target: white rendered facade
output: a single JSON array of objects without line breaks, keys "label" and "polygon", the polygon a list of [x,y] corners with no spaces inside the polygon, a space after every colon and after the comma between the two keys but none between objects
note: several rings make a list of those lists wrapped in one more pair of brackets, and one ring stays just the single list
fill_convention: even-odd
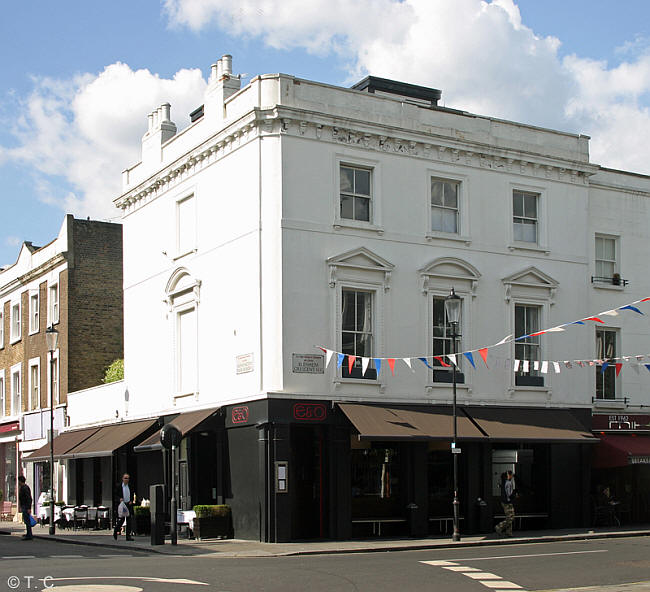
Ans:
[{"label": "white rendered facade", "polygon": [[[462,351],[486,347],[515,332],[515,306],[533,308],[540,329],[582,318],[650,295],[644,267],[649,224],[649,178],[603,169],[589,162],[588,138],[441,108],[425,108],[401,99],[330,86],[283,75],[259,75],[241,90],[226,58],[214,73],[204,100],[204,115],[177,135],[165,104],[152,115],[143,142],[143,161],[124,172],[124,193],[114,201],[124,214],[125,385],[129,394],[128,416],[144,417],[175,409],[200,408],[278,396],[333,400],[450,403],[451,385],[433,380],[433,373],[415,359],[412,372],[399,361],[393,375],[385,365],[376,381],[342,378],[333,361],[322,375],[293,373],[292,354],[318,354],[317,345],[342,352],[341,308],[344,292],[370,294],[372,357],[432,356],[433,298],[446,296],[452,286],[463,299]],[[596,378],[594,368],[550,370],[543,375],[543,386],[516,386],[512,365],[516,349],[510,344],[489,350],[488,366],[475,354],[476,370],[463,360],[464,384],[459,385],[458,401],[469,404],[592,408]],[[594,359],[596,327],[588,325],[539,337],[541,360]],[[629,285],[595,285],[595,236],[616,240],[621,275]],[[431,181],[449,181],[458,195],[455,225],[432,228]],[[623,314],[606,320],[617,333],[618,353],[644,354],[648,328]],[[351,170],[369,171],[370,185],[351,189],[364,213],[341,214],[341,177]],[[644,404],[646,377],[626,369],[617,378],[617,392],[631,406]],[[533,213],[512,211],[515,193],[534,197]],[[525,220],[535,234],[520,234]],[[619,402],[600,403],[615,409]]]}]

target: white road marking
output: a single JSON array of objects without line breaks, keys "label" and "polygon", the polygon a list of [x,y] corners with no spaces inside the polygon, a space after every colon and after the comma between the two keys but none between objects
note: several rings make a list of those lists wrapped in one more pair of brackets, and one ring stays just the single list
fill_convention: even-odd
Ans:
[{"label": "white road marking", "polygon": [[137,580],[145,582],[168,583],[177,584],[200,585],[208,586],[208,583],[185,579],[169,579],[144,576],[139,577],[137,576],[87,576],[83,577],[62,577],[56,578],[48,577],[48,582],[62,581],[87,580],[103,580],[107,581],[118,580]]},{"label": "white road marking", "polygon": [[458,565],[457,560],[453,561],[445,560],[433,560],[431,561],[419,561],[421,563],[442,568],[454,572],[459,573],[487,587],[493,592],[509,592],[513,590],[523,590],[523,587],[513,582],[503,580],[501,576],[488,572],[481,571],[476,568],[460,565]]},{"label": "white road marking", "polygon": [[487,572],[482,572],[474,573],[468,572],[470,573],[463,573],[468,577],[473,579],[482,580],[495,580],[497,579],[502,580],[501,576]]},{"label": "white road marking", "polygon": [[52,558],[58,558],[62,559],[73,558],[81,558],[85,557],[82,555],[78,555],[70,554],[68,555],[50,555],[47,557]]},{"label": "white road marking", "polygon": [[[604,553],[609,551],[606,548],[601,550],[589,550],[583,551],[561,552],[533,554],[510,555],[506,555],[482,557],[475,557],[477,558],[470,557],[447,560],[446,564],[452,565],[459,562],[479,561],[488,560],[509,559],[518,558],[541,557],[578,554],[599,553]],[[422,562],[433,565],[442,565],[442,563]]]},{"label": "white road marking", "polygon": [[17,556],[3,556],[2,559],[34,559],[35,557],[36,556],[31,555],[27,555],[19,556],[21,555]]}]

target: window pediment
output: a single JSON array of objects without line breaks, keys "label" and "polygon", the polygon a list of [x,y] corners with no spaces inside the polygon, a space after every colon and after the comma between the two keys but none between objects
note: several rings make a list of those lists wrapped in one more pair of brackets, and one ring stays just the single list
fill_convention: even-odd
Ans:
[{"label": "window pediment", "polygon": [[452,257],[441,257],[433,261],[419,271],[421,282],[422,293],[426,294],[437,279],[438,286],[442,280],[452,285],[459,291],[467,292],[474,296],[477,285],[481,275],[479,271],[471,264],[461,259]]},{"label": "window pediment", "polygon": [[390,288],[391,273],[395,266],[363,246],[358,248],[326,259],[330,270],[329,286],[333,288],[340,279],[346,277],[357,279],[372,278],[376,280],[380,278],[385,291]]},{"label": "window pediment", "polygon": [[175,300],[182,295],[191,293],[190,299],[198,303],[200,298],[200,291],[201,281],[194,278],[186,268],[182,267],[175,270],[170,277],[165,288],[166,297],[165,299],[170,308],[173,306]]},{"label": "window pediment", "polygon": [[556,290],[559,284],[555,279],[533,266],[527,268],[502,279],[505,289],[505,300],[509,302],[513,295],[518,296],[532,296],[547,299],[553,304]]}]

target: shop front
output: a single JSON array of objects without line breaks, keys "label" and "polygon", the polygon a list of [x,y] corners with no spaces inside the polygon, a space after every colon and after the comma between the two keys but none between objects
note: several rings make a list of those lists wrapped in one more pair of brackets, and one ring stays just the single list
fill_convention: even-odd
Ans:
[{"label": "shop front", "polygon": [[615,519],[619,522],[636,524],[650,522],[650,415],[634,414],[594,414],[592,420],[593,430],[599,441],[595,449],[592,466],[591,496],[594,512],[604,504],[613,506]]},{"label": "shop front", "polygon": [[[275,542],[313,538],[346,539],[359,536],[450,534],[452,522],[453,471],[452,454],[453,417],[449,405],[387,405],[270,399],[225,407],[223,498],[232,508],[235,537]],[[517,503],[521,514],[519,527],[556,528],[583,526],[589,523],[589,484],[591,448],[596,439],[587,430],[589,412],[565,409],[458,407],[459,486],[461,533],[490,532],[502,511],[499,501],[501,474],[508,469],[514,470],[521,496]]]},{"label": "shop front", "polygon": [[19,456],[19,435],[21,434],[20,427],[18,422],[10,422],[8,423],[0,424],[0,491],[2,491],[2,500],[16,503],[17,479],[20,474],[19,469],[20,465]]}]

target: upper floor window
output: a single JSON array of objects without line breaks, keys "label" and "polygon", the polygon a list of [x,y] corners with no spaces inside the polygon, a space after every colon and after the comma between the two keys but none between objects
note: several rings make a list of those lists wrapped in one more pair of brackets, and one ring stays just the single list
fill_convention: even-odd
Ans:
[{"label": "upper floor window", "polygon": [[371,169],[340,164],[340,218],[358,221],[369,222],[372,220],[372,173]]},{"label": "upper floor window", "polygon": [[34,410],[40,408],[40,365],[37,360],[36,364],[31,362],[29,370],[29,409]]},{"label": "upper floor window", "polygon": [[30,295],[29,300],[29,313],[30,333],[37,333],[39,330],[39,293],[34,294]]},{"label": "upper floor window", "polygon": [[48,289],[48,302],[49,324],[51,325],[55,324],[59,322],[59,288],[58,284],[51,284]]},{"label": "upper floor window", "polygon": [[[528,386],[543,386],[543,378],[539,374],[539,367],[541,356],[541,350],[540,335],[533,335],[540,331],[541,311],[541,306],[517,304],[515,308],[515,336],[517,340],[515,344],[515,359],[519,360],[520,364],[515,380],[515,385]],[[536,380],[529,380],[529,378],[536,378]]]},{"label": "upper floor window", "polygon": [[167,302],[169,306],[170,318],[173,322],[172,333],[174,338],[173,345],[174,371],[174,396],[179,397],[198,394],[198,341],[199,334],[198,309],[201,282],[193,278],[185,268],[179,268],[173,273],[168,282],[166,289]]},{"label": "upper floor window", "polygon": [[513,190],[513,222],[514,240],[522,242],[538,243],[538,206],[539,194],[535,193],[518,190]]},{"label": "upper floor window", "polygon": [[[453,328],[447,317],[445,309],[445,297],[433,297],[433,345],[432,352],[434,356],[441,356],[446,364],[451,363],[444,360],[444,356],[455,353],[463,350],[460,341],[460,335],[456,334],[456,343],[454,348],[452,336],[453,334]],[[441,361],[434,358],[433,365],[437,367],[444,367]],[[458,334],[462,325],[462,311],[461,318],[456,330]]]},{"label": "upper floor window", "polygon": [[4,304],[0,303],[0,348],[4,348],[4,310],[3,305]]},{"label": "upper floor window", "polygon": [[178,257],[187,254],[196,250],[197,230],[197,223],[196,200],[193,194],[176,202],[176,252]]},{"label": "upper floor window", "polygon": [[48,407],[53,401],[54,407],[60,403],[59,356],[59,350],[55,350],[53,357],[53,363],[50,363],[48,356],[47,371],[48,384],[47,388],[49,396],[48,403]]},{"label": "upper floor window", "polygon": [[599,283],[604,283],[618,286],[621,285],[626,285],[626,281],[621,279],[619,272],[618,249],[618,241],[617,237],[607,236],[597,236],[595,238],[595,275],[592,279],[592,282]]},{"label": "upper floor window", "polygon": [[459,191],[460,183],[448,180],[433,178],[431,180],[431,230],[450,233],[458,233],[459,219]]},{"label": "upper floor window", "polygon": [[6,416],[7,412],[7,406],[5,386],[5,379],[4,370],[0,370],[0,417]]},{"label": "upper floor window", "polygon": [[18,415],[21,411],[21,404],[22,400],[21,395],[21,386],[22,385],[20,364],[12,368],[11,375],[11,415]]},{"label": "upper floor window", "polygon": [[376,372],[371,361],[364,375],[361,357],[370,358],[373,354],[373,292],[353,289],[343,289],[341,293],[342,302],[341,315],[341,352],[348,355],[357,356],[351,372],[346,360],[342,366],[342,376],[346,378],[357,378],[376,379]]},{"label": "upper floor window", "polygon": [[[596,365],[596,399],[616,399],[616,368],[614,364],[606,366],[603,373],[603,363]],[[617,331],[609,329],[596,329],[596,358],[602,362],[609,361],[616,357],[616,349]]]},{"label": "upper floor window", "polygon": [[13,342],[21,339],[21,308],[20,303],[16,303],[11,305],[11,317],[10,321],[11,327],[11,341]]}]

